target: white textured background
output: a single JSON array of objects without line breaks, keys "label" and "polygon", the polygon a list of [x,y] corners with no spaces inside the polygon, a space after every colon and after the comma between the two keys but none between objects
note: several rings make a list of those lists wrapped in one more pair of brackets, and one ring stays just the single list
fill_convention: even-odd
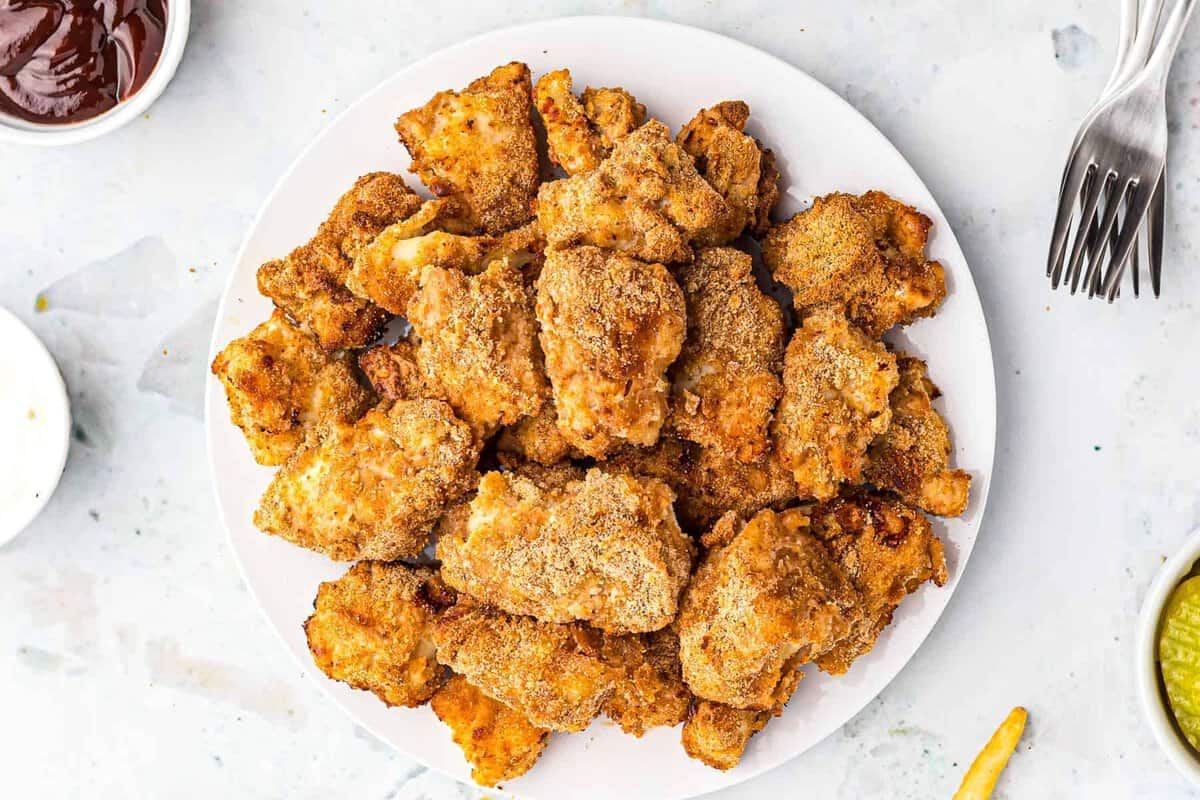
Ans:
[{"label": "white textured background", "polygon": [[1032,723],[996,794],[1009,798],[1168,798],[1193,796],[1156,750],[1139,716],[1133,692],[1130,649],[1138,604],[1157,566],[1200,520],[1200,318],[1191,301],[1200,296],[1194,253],[1200,238],[1200,27],[1186,39],[1169,87],[1172,143],[1164,299],[1108,307],[1049,293],[1043,275],[1044,251],[1066,145],[1109,72],[1116,3],[1061,0],[743,3],[441,3],[194,0],[191,42],[176,79],[145,118],[99,141],[58,151],[0,146],[0,303],[31,323],[57,357],[69,384],[77,423],[64,483],[43,516],[0,555],[0,796],[21,797],[476,798],[478,793],[411,763],[361,732],[301,677],[251,604],[228,554],[207,481],[200,412],[208,335],[217,296],[244,230],[280,173],[331,116],[402,65],[468,35],[528,19],[586,12],[666,17],[740,38],[799,65],[851,101],[898,145],[939,198],[971,262],[992,331],[1000,398],[999,445],[989,512],[967,573],[945,616],[906,671],[856,719],[805,757],[720,797],[949,798],[965,766],[1011,705],[1029,706]]}]

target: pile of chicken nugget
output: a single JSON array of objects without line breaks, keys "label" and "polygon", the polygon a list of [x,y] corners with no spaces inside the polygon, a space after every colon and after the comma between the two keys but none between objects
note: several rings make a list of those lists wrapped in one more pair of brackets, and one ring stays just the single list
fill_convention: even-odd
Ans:
[{"label": "pile of chicken nugget", "polygon": [[279,467],[253,518],[259,529],[352,566],[341,578],[321,585],[305,629],[314,661],[327,675],[397,706],[431,705],[485,786],[529,771],[552,735],[582,731],[603,714],[630,735],[681,723],[686,754],[722,771],[737,765],[751,737],[784,709],[808,666],[839,676],[871,649],[902,599],[928,581],[946,582],[946,558],[926,515],[958,516],[967,506],[970,476],[949,466],[951,443],[924,363],[881,342],[885,331],[935,313],[945,294],[944,268],[924,256],[930,219],[884,193],[829,194],[786,221],[771,220],[780,178],[773,154],[746,132],[748,105],[729,100],[700,111],[674,136],[623,88],[588,88],[577,97],[566,69],[547,73],[534,86],[527,65],[512,63],[401,115],[394,127],[431,199],[422,199],[399,174],[368,173],[342,195],[310,241],[259,269],[258,285],[277,308],[269,319],[222,350],[212,365],[257,463]]}]

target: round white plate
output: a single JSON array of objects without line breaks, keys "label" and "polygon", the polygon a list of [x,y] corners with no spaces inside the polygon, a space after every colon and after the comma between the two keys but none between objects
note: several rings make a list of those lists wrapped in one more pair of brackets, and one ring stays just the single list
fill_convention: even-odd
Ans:
[{"label": "round white plate", "polygon": [[[578,91],[587,86],[624,86],[675,131],[699,109],[725,99],[742,98],[752,106],[750,130],[779,156],[785,191],[777,214],[790,216],[820,194],[836,190],[858,193],[877,187],[916,206],[935,220],[930,255],[946,266],[950,294],[936,318],[914,324],[895,340],[930,363],[930,375],[946,393],[941,406],[953,431],[957,464],[973,474],[971,505],[964,518],[935,523],[947,546],[952,575],[946,587],[926,586],[905,602],[873,652],[836,681],[814,671],[803,682],[784,714],[753,739],[739,768],[722,774],[684,756],[677,730],[657,729],[636,740],[602,719],[584,734],[555,736],[534,770],[505,787],[519,795],[558,800],[572,797],[681,798],[711,791],[751,778],[798,755],[840,727],[877,695],[910,659],[949,601],[974,543],[987,496],[995,438],[995,389],[990,345],[978,295],[961,251],[936,201],[906,161],[870,123],[835,94],[793,66],[736,41],[689,27],[634,18],[567,18],[501,30],[452,46],[404,69],[353,105],[318,137],[284,175],[251,228],[234,267],[214,328],[213,353],[267,317],[271,305],[256,292],[255,269],[309,238],[339,195],[357,176],[376,169],[404,173],[410,161],[391,127],[398,114],[424,103],[436,90],[459,88],[508,60],[526,61],[536,75],[558,67],[570,68]],[[388,709],[372,695],[329,680],[313,669],[300,624],[309,615],[318,582],[338,577],[347,567],[254,530],[251,514],[272,473],[254,463],[239,431],[230,423],[221,385],[210,375],[206,400],[211,469],[222,513],[247,582],[272,625],[301,664],[355,720],[406,754],[466,782],[470,770],[447,732],[428,709]]]}]

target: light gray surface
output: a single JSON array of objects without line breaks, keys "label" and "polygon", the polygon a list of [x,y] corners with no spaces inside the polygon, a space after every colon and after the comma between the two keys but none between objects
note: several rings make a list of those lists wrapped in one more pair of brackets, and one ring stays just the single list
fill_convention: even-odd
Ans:
[{"label": "light gray surface", "polygon": [[1199,230],[1200,28],[1188,35],[1170,84],[1171,154],[1164,300],[1104,306],[1049,293],[1041,273],[1065,146],[1109,73],[1116,4],[1034,0],[984,7],[978,3],[543,3],[530,15],[521,4],[416,4],[379,1],[313,5],[307,13],[282,0],[238,4],[195,0],[191,44],[175,81],[146,118],[102,140],[61,151],[0,147],[0,302],[33,325],[59,360],[71,390],[78,427],[63,485],[40,520],[0,552],[0,749],[7,794],[42,797],[366,797],[444,800],[478,794],[406,761],[360,731],[298,674],[250,601],[230,559],[208,486],[199,407],[214,303],[242,234],[281,171],[332,115],[403,64],[462,37],[529,18],[587,11],[663,16],[735,36],[801,66],[855,104],[904,152],[940,200],[971,262],[992,330],[1000,397],[999,444],[989,512],[967,573],[944,618],[908,668],[866,711],[803,758],[720,797],[948,798],[973,754],[1012,705],[1027,705],[1032,724],[997,793],[1008,798],[1193,797],[1156,750],[1134,704],[1130,650],[1139,599],[1161,561],[1200,520],[1200,380],[1194,368],[1200,335],[1192,300],[1200,295],[1193,254]]}]

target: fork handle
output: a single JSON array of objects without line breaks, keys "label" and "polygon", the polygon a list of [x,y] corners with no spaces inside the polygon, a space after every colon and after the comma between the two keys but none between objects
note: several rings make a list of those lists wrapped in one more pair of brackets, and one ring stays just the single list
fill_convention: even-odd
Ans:
[{"label": "fork handle", "polygon": [[1101,95],[1102,99],[1121,84],[1121,78],[1125,73],[1126,65],[1129,60],[1129,54],[1138,32],[1138,0],[1121,0],[1118,40],[1115,60],[1109,79]]},{"label": "fork handle", "polygon": [[1147,65],[1147,70],[1154,70],[1158,71],[1157,80],[1165,82],[1172,61],[1177,50],[1191,15],[1196,5],[1196,0],[1179,0],[1172,11],[1165,24],[1158,44]]}]

